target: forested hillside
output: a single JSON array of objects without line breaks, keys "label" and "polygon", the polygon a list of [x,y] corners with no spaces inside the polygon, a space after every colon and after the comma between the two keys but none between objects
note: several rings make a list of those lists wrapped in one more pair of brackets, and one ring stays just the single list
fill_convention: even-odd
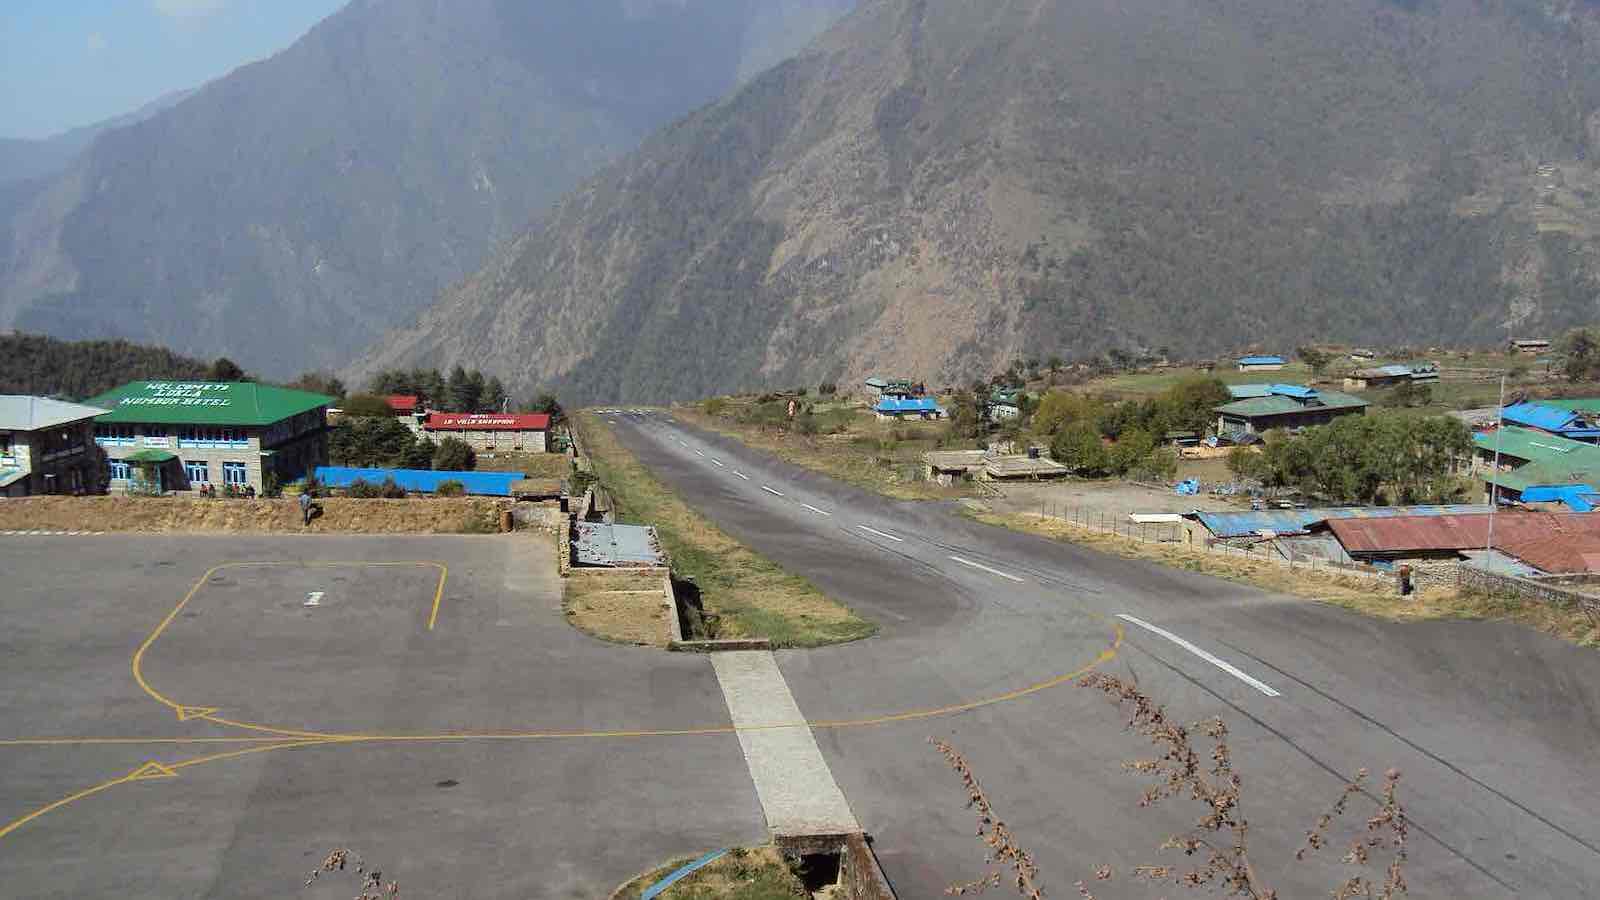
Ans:
[{"label": "forested hillside", "polygon": [[165,348],[135,344],[124,340],[96,340],[68,342],[41,335],[17,333],[0,333],[0,394],[28,394],[77,400],[101,394],[134,380],[203,380],[209,377],[214,364],[176,354]]},{"label": "forested hillside", "polygon": [[655,129],[732,90],[742,76],[778,60],[850,6],[851,0],[367,0],[348,4],[281,53],[213,81],[179,103],[136,124],[103,132],[71,167],[45,183],[0,195],[0,324],[67,337],[127,337],[203,356],[225,354],[270,378],[346,362],[351,355],[434,300],[440,288],[478,268],[495,246],[544,214],[553,200]]},{"label": "forested hillside", "polygon": [[1600,11],[1577,0],[1126,0],[1113,4],[1071,0],[871,0],[806,52],[659,134],[576,191],[418,321],[380,342],[357,372],[393,365],[475,363],[516,375],[509,388],[552,383],[573,401],[678,399],[745,387],[853,380],[876,371],[953,384],[1014,358],[1168,346],[1181,356],[1326,339],[1460,345],[1549,332],[1596,316],[1600,265]]}]

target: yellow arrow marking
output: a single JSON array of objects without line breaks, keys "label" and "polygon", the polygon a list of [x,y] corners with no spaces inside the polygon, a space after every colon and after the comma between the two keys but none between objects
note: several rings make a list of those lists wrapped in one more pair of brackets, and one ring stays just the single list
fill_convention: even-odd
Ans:
[{"label": "yellow arrow marking", "polygon": [[177,771],[156,761],[149,761],[128,775],[125,780],[130,781],[171,778],[179,777]]},{"label": "yellow arrow marking", "polygon": [[177,719],[181,722],[204,717],[209,716],[219,711],[219,708],[190,706],[179,705],[175,708]]}]

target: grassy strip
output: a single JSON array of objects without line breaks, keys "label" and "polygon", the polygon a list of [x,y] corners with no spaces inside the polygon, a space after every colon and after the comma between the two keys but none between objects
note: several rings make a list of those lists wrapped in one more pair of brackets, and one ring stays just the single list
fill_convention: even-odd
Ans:
[{"label": "grassy strip", "polygon": [[[769,846],[752,849],[737,848],[670,887],[661,897],[672,900],[790,900],[807,896],[802,883],[775,848]],[[664,865],[635,879],[612,894],[611,900],[635,900],[648,888],[693,858],[684,858]]]},{"label": "grassy strip", "polygon": [[1451,619],[1514,621],[1585,647],[1600,647],[1600,631],[1583,611],[1513,598],[1491,597],[1428,584],[1409,597],[1401,598],[1392,586],[1368,579],[1299,567],[1292,570],[1277,563],[1199,550],[1183,544],[1157,544],[1101,532],[1058,519],[1031,514],[1001,514],[968,510],[967,514],[978,521],[1090,547],[1125,558],[1147,560],[1334,605],[1394,622]]},{"label": "grassy strip", "polygon": [[[697,406],[674,407],[674,415],[703,429],[727,436],[793,464],[890,497],[909,500],[948,499],[974,495],[971,485],[946,488],[934,482],[906,479],[904,471],[923,467],[922,452],[936,448],[943,426],[927,423],[880,423],[869,412],[833,410],[818,416],[831,426],[844,429],[838,433],[808,436],[763,425],[742,423],[731,415],[709,415]],[[737,415],[737,403],[729,408]]]},{"label": "grassy strip", "polygon": [[652,476],[593,414],[580,414],[583,438],[599,479],[610,492],[621,522],[654,525],[678,576],[692,580],[699,590],[702,607],[715,626],[715,638],[765,637],[779,647],[809,647],[855,640],[873,634],[877,627],[825,595],[806,580],[789,573],[718,529]]},{"label": "grassy strip", "polygon": [[593,636],[607,641],[632,645],[666,647],[670,638],[670,629],[662,586],[663,576],[657,574],[618,573],[573,575],[564,580],[563,610],[570,624]]}]

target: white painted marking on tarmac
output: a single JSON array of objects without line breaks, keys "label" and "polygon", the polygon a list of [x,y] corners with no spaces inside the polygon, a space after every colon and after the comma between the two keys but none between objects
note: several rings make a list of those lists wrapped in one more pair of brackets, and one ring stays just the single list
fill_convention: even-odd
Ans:
[{"label": "white painted marking on tarmac", "polygon": [[306,600],[301,604],[306,607],[315,607],[320,606],[321,598],[325,596],[325,592],[319,591],[307,592]]},{"label": "white painted marking on tarmac", "polygon": [[696,449],[695,452],[697,456],[705,457],[706,455],[703,450]]},{"label": "white painted marking on tarmac", "polygon": [[1025,580],[1019,577],[954,555],[950,555],[950,559],[960,564],[984,571],[997,576],[1021,583]]},{"label": "white painted marking on tarmac", "polygon": [[1243,681],[1267,696],[1278,697],[1280,693],[1265,683],[1247,674],[1238,668],[1171,632],[1128,614],[1117,614],[1118,618],[1131,623],[1165,638],[1204,660]]},{"label": "white painted marking on tarmac", "polygon": [[831,513],[806,503],[800,504],[807,509],[824,516],[831,516]]},{"label": "white painted marking on tarmac", "polygon": [[736,470],[732,470],[732,474],[740,478],[745,480],[749,480],[749,476],[741,472]]},{"label": "white painted marking on tarmac", "polygon": [[686,442],[680,439],[676,439],[678,443],[685,448],[687,448],[690,446]]},{"label": "white painted marking on tarmac", "polygon": [[710,458],[710,462],[719,467],[726,467],[724,463],[718,459],[714,458]]},{"label": "white painted marking on tarmac", "polygon": [[903,542],[902,538],[873,528],[863,524],[856,527],[875,535],[895,542]]},{"label": "white painted marking on tarmac", "polygon": [[782,497],[786,495],[774,489],[769,486],[763,485],[761,489],[776,496]]}]

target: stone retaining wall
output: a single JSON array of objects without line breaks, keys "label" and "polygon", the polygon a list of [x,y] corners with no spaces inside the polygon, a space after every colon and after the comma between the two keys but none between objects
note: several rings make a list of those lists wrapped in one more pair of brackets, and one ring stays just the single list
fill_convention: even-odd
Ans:
[{"label": "stone retaining wall", "polygon": [[1578,607],[1592,617],[1600,616],[1600,597],[1574,589],[1571,585],[1574,579],[1563,577],[1522,577],[1489,572],[1475,566],[1458,566],[1457,583],[1464,589],[1497,596],[1512,596],[1567,608]]}]

